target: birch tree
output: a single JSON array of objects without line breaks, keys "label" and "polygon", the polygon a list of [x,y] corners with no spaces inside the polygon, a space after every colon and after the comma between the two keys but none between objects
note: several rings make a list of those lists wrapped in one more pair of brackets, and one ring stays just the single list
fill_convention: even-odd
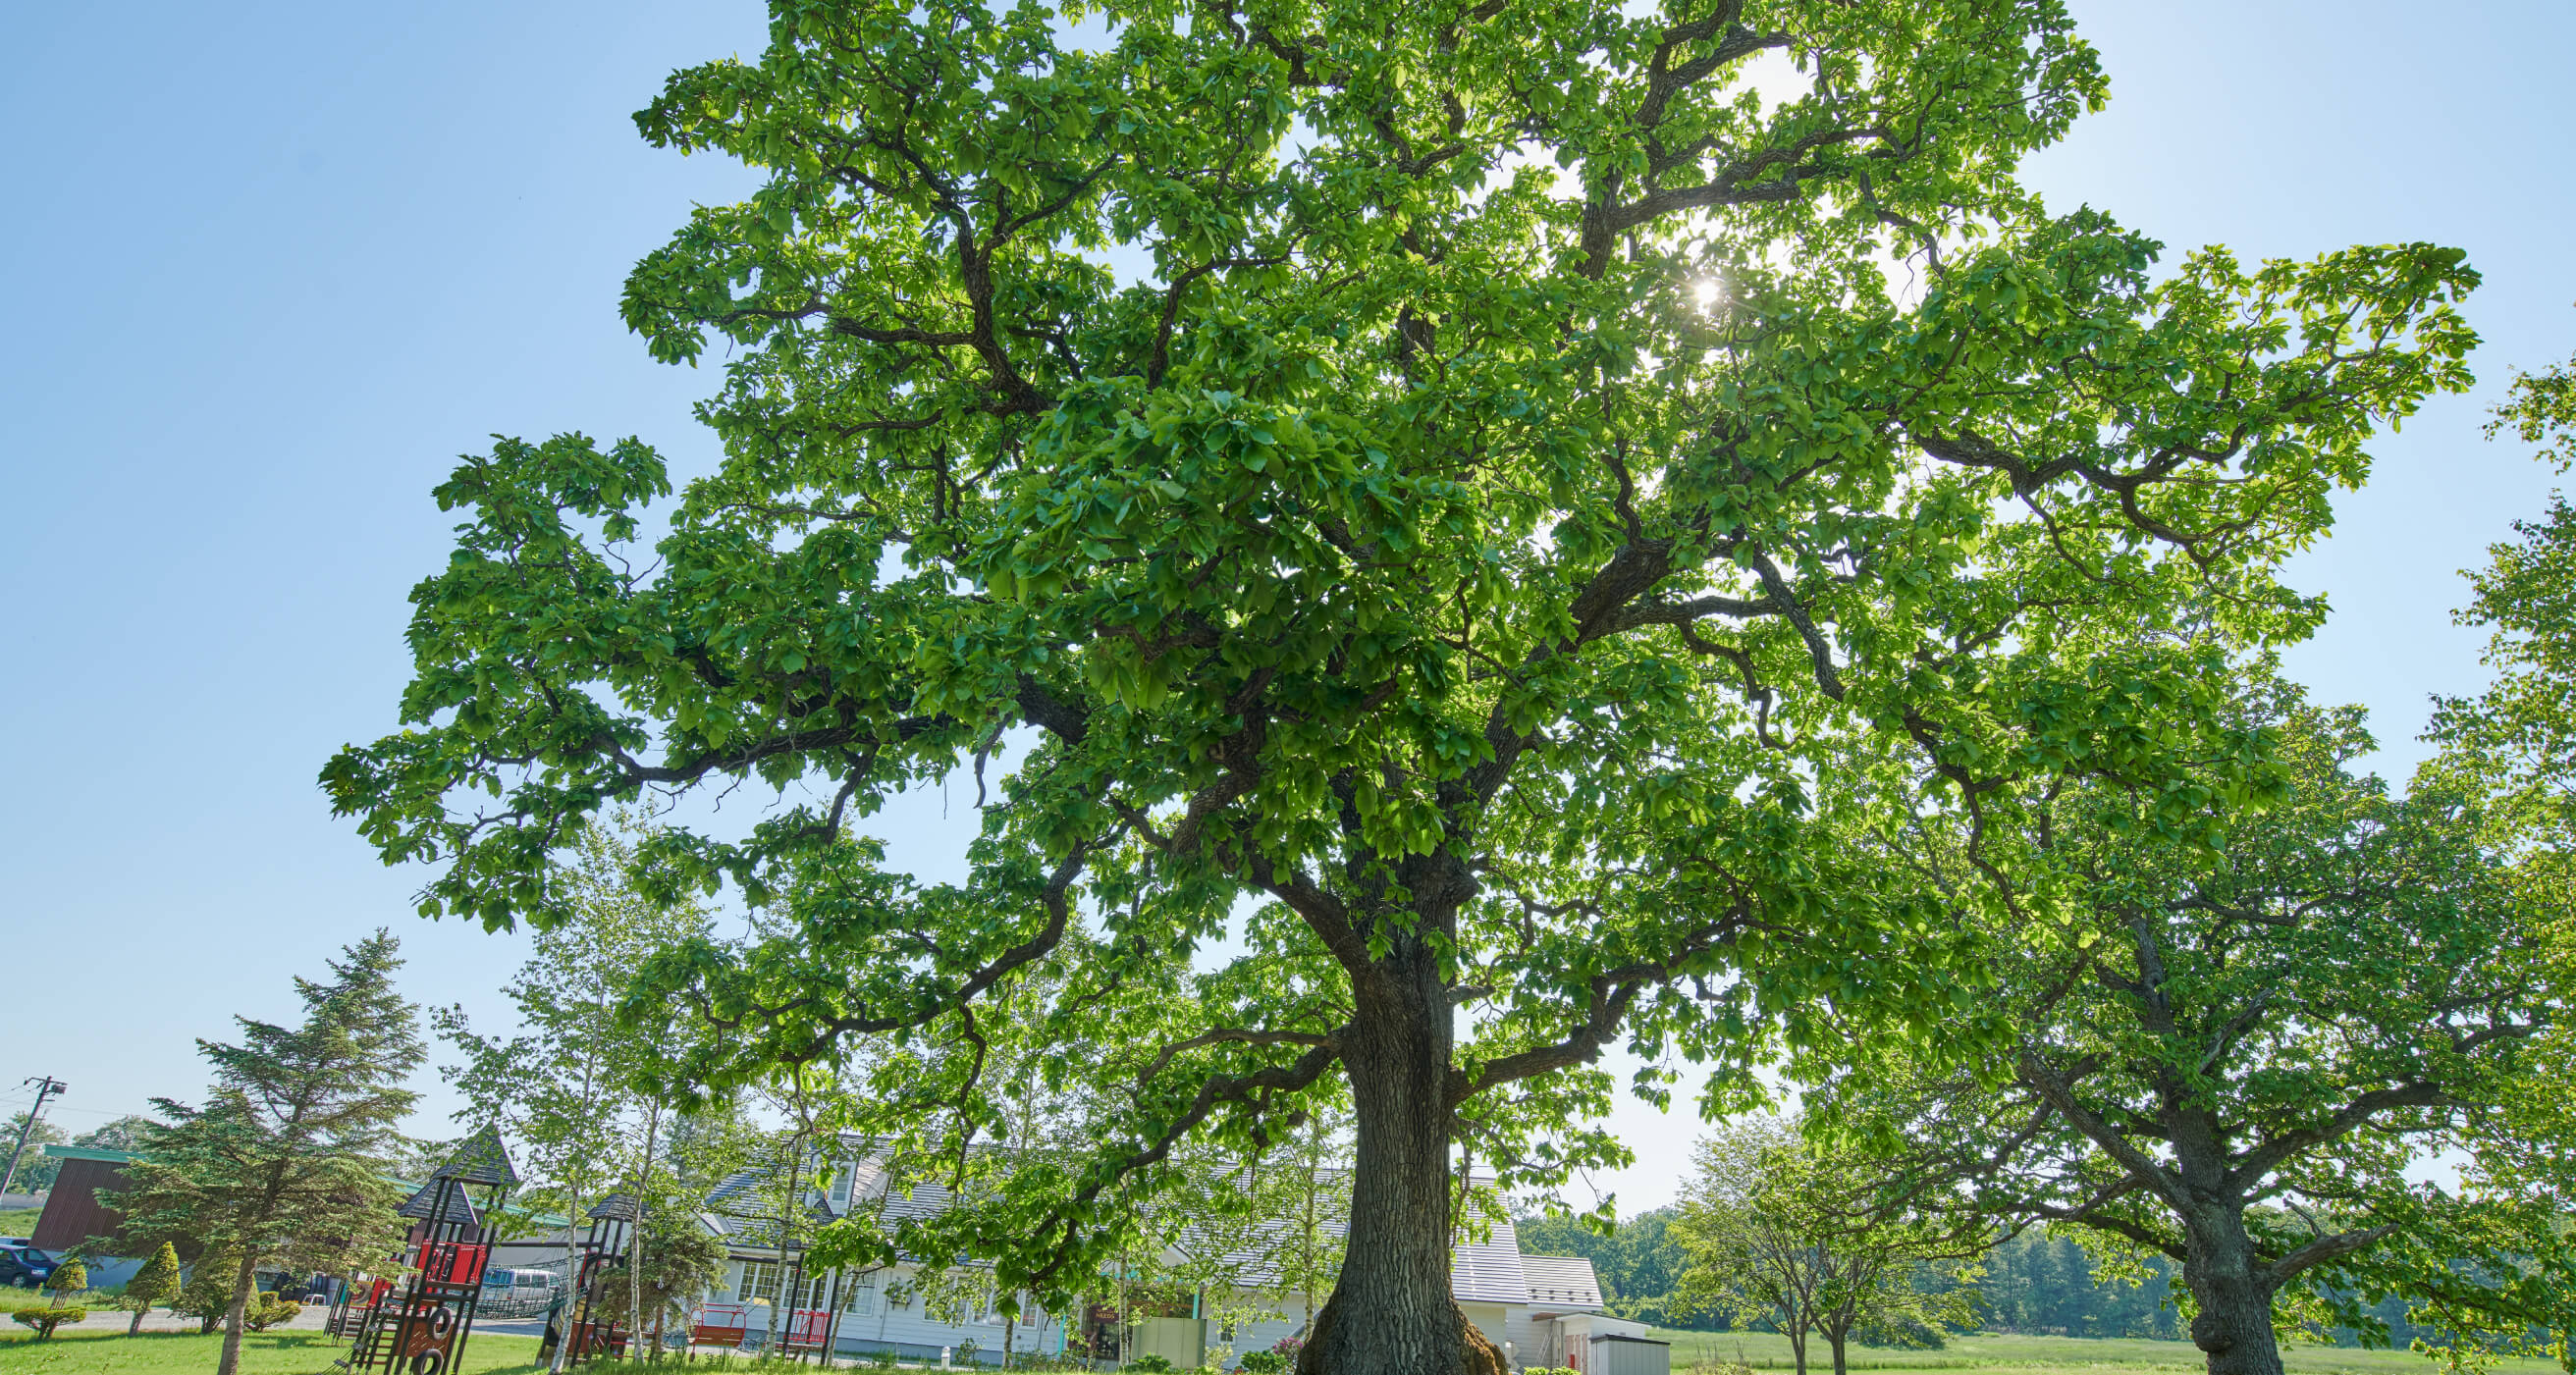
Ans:
[{"label": "birch tree", "polygon": [[[634,891],[626,875],[634,854],[632,836],[600,825],[585,829],[569,884],[574,904],[570,919],[534,933],[529,957],[502,990],[514,1006],[519,1025],[506,1035],[476,1032],[460,1006],[432,1012],[436,1032],[461,1057],[441,1070],[466,1099],[457,1120],[496,1125],[520,1147],[533,1180],[530,1197],[562,1211],[567,1284],[579,1282],[578,1237],[588,1211],[636,1169],[638,1153],[658,1131],[660,1107],[634,1086],[651,1061],[653,1032],[625,1029],[616,1018],[619,1005],[649,955],[703,933],[706,918],[690,905],[652,902]],[[560,1370],[568,1358],[569,1340],[556,1343],[553,1369]]]}]

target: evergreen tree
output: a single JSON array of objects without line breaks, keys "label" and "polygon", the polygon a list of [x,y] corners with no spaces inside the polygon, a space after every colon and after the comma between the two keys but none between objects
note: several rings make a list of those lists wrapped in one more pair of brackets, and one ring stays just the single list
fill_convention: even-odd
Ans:
[{"label": "evergreen tree", "polygon": [[217,1375],[234,1375],[257,1266],[336,1270],[394,1248],[401,1234],[399,1189],[387,1177],[387,1158],[399,1140],[393,1128],[417,1100],[402,1084],[423,1059],[414,1010],[392,987],[399,942],[381,929],[331,961],[329,981],[295,980],[305,1017],[294,1028],[240,1017],[239,1043],[198,1041],[216,1076],[203,1106],[153,1100],[170,1124],[145,1135],[142,1156],[128,1169],[129,1188],[103,1198],[126,1215],[128,1237],[146,1242],[194,1237],[208,1248],[192,1288],[216,1278],[205,1273],[220,1252],[229,1273],[225,1339]]},{"label": "evergreen tree", "polygon": [[212,1333],[232,1307],[234,1290],[233,1280],[239,1264],[239,1256],[231,1251],[209,1250],[188,1271],[184,1285],[175,1300],[169,1305],[175,1314],[200,1321],[200,1335]]},{"label": "evergreen tree", "polygon": [[140,1149],[148,1134],[162,1125],[147,1117],[127,1113],[87,1132],[75,1136],[71,1144],[82,1148],[132,1152]]},{"label": "evergreen tree", "polygon": [[174,1297],[181,1289],[181,1270],[174,1246],[166,1240],[149,1261],[127,1282],[122,1295],[123,1304],[134,1313],[129,1325],[129,1336],[137,1332],[141,1321],[150,1308]]}]

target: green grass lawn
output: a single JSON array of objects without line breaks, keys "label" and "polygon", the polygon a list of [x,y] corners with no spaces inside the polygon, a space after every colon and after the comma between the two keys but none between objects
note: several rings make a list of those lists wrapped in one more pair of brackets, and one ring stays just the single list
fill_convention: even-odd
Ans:
[{"label": "green grass lawn", "polygon": [[[2187,1342],[1977,1334],[1953,1337],[1941,1350],[1893,1350],[1852,1346],[1847,1357],[1852,1370],[1963,1370],[1985,1375],[2040,1375],[2044,1372],[2093,1371],[2113,1375],[2122,1370],[2203,1370],[2204,1356]],[[1786,1338],[1769,1332],[1718,1333],[1657,1329],[1652,1335],[1673,1344],[1672,1366],[1676,1373],[1697,1365],[1742,1362],[1760,1370],[1788,1370],[1795,1364]],[[2288,1375],[2435,1375],[2436,1363],[2414,1352],[2295,1346],[2283,1352]],[[2495,1375],[2559,1375],[2553,1362],[2533,1360],[2498,1362]],[[1811,1375],[1831,1375],[1831,1353],[1821,1338],[1810,1339],[1808,1353]]]},{"label": "green grass lawn", "polygon": [[[1852,1347],[1849,1364],[1856,1371],[1973,1371],[1977,1375],[2145,1374],[2151,1371],[2199,1371],[2205,1363],[2188,1343],[2132,1339],[2092,1339],[1981,1334],[1954,1338],[1943,1351],[1913,1351]],[[199,1375],[215,1368],[222,1336],[149,1332],[130,1338],[117,1331],[71,1331],[39,1344],[25,1331],[0,1332],[0,1375],[122,1375],[127,1372]],[[1656,1331],[1657,1338],[1673,1342],[1673,1370],[1741,1359],[1758,1370],[1787,1370],[1792,1364],[1787,1341],[1775,1334]],[[346,1351],[345,1342],[307,1331],[244,1336],[243,1375],[332,1375],[331,1362]],[[2295,1346],[2284,1354],[2289,1375],[2434,1375],[2433,1362],[2409,1352]],[[473,1337],[456,1375],[538,1375],[534,1339],[484,1334]],[[2499,1362],[2494,1375],[2556,1375],[2556,1365],[2541,1361]],[[1830,1354],[1820,1340],[1810,1344],[1810,1375],[1830,1375]],[[702,1359],[694,1366],[631,1367],[710,1372],[736,1364]],[[624,1363],[604,1363],[591,1369],[604,1373],[631,1368]]]},{"label": "green grass lawn", "polygon": [[0,1236],[24,1237],[31,1235],[41,1215],[41,1209],[0,1209]]},{"label": "green grass lawn", "polygon": [[[0,1371],[13,1375],[42,1371],[49,1375],[122,1375],[132,1372],[202,1375],[217,1368],[222,1334],[146,1333],[127,1338],[120,1329],[113,1332],[68,1331],[41,1343],[23,1330],[0,1336]],[[347,1351],[347,1342],[308,1331],[244,1335],[241,1368],[243,1375],[330,1375],[333,1361]],[[536,1339],[480,1334],[471,1337],[456,1375],[532,1375],[545,1369],[535,1363]]]}]

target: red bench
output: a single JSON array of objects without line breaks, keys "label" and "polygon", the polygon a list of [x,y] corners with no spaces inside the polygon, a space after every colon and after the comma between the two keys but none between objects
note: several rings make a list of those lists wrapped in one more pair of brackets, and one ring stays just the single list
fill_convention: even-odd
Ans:
[{"label": "red bench", "polygon": [[749,1335],[748,1308],[740,1305],[707,1305],[701,1310],[692,1324],[685,1353],[686,1358],[693,1359],[696,1348],[702,1345],[723,1347],[727,1349],[739,1348]]},{"label": "red bench", "polygon": [[789,1316],[782,1346],[783,1353],[791,1359],[800,1359],[806,1355],[826,1356],[826,1345],[831,1334],[832,1314],[825,1309],[794,1310]]}]

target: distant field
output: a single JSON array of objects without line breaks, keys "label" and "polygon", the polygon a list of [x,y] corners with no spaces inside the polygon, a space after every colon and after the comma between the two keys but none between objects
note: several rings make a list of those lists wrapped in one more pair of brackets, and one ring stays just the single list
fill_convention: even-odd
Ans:
[{"label": "distant field", "polygon": [[[0,1338],[0,1371],[13,1375],[89,1375],[93,1372],[202,1375],[217,1366],[222,1335],[202,1336],[191,1333],[146,1333],[131,1337],[103,1332],[65,1333],[39,1344],[26,1330],[13,1328]],[[322,1375],[347,1348],[347,1343],[315,1332],[245,1335],[241,1375]],[[472,1337],[455,1375],[534,1375],[545,1368],[534,1363],[536,1339],[485,1334]]]},{"label": "distant field", "polygon": [[[2206,1368],[2201,1353],[2186,1342],[2137,1339],[2099,1339],[1983,1334],[1955,1337],[1941,1350],[1892,1350],[1853,1346],[1847,1360],[1853,1370],[1973,1370],[1982,1375],[2041,1375],[2045,1372],[2170,1369],[2197,1371]],[[1691,1366],[1741,1361],[1759,1370],[1787,1370],[1795,1364],[1786,1338],[1768,1333],[1717,1333],[1656,1329],[1654,1337],[1673,1343],[1672,1366],[1677,1372]],[[2284,1366],[2291,1375],[2431,1375],[2438,1367],[2429,1359],[2411,1352],[2299,1346],[2284,1351]],[[2555,1363],[2535,1360],[2498,1362],[2495,1375],[2559,1375]],[[1821,1339],[1812,1339],[1808,1349],[1810,1375],[1831,1375],[1831,1353]]]},{"label": "distant field", "polygon": [[31,1235],[41,1215],[41,1209],[9,1209],[0,1211],[0,1236],[22,1237]]}]

